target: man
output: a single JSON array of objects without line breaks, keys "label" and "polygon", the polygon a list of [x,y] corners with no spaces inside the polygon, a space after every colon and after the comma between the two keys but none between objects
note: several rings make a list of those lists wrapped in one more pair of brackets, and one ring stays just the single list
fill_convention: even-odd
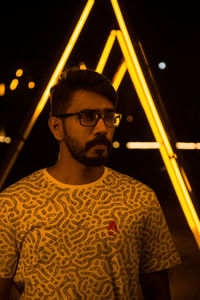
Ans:
[{"label": "man", "polygon": [[173,243],[158,201],[153,191],[145,185],[128,176],[115,171],[105,166],[110,150],[115,129],[119,124],[122,115],[116,113],[117,95],[109,81],[103,76],[92,70],[80,70],[76,68],[71,68],[63,75],[59,81],[51,90],[51,101],[52,111],[49,120],[49,128],[59,144],[60,150],[57,162],[54,166],[37,171],[5,189],[0,196],[0,299],[9,299],[9,292],[12,280],[22,295],[19,299],[85,299],[89,300],[112,299],[138,299],[138,287],[140,282],[145,299],[170,299],[170,295],[166,269],[176,265],[181,261]]}]

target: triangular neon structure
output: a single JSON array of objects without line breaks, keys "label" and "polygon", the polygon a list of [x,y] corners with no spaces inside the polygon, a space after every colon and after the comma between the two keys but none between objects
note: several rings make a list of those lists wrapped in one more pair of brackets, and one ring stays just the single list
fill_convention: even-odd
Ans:
[{"label": "triangular neon structure", "polygon": [[[174,152],[163,124],[155,105],[153,98],[149,89],[135,51],[127,29],[119,6],[117,0],[110,0],[119,26],[119,30],[112,30],[109,36],[96,69],[97,72],[102,73],[116,38],[118,40],[124,59],[119,67],[117,72],[114,77],[112,82],[115,89],[117,90],[126,71],[128,70],[131,79],[137,93],[139,99],[149,123],[156,141],[160,145],[159,150],[178,198],[183,211],[189,226],[193,234],[199,248],[200,248],[200,222],[192,201],[187,185],[187,179],[179,167],[177,160],[177,156]],[[77,24],[57,66],[28,124],[21,134],[22,138],[14,141],[13,146],[4,167],[4,171],[0,179],[0,187],[3,185],[24,144],[36,121],[44,107],[48,99],[51,86],[54,85],[58,77],[66,63],[94,4],[95,0],[88,0]]]}]

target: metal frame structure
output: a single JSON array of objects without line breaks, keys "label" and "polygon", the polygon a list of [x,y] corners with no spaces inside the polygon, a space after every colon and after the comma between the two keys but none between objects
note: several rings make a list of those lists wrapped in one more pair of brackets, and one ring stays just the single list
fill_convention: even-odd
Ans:
[{"label": "metal frame structure", "polygon": [[[121,63],[112,81],[113,86],[117,91],[126,71],[128,71],[133,84],[137,93],[139,99],[149,123],[156,141],[159,145],[159,150],[162,158],[183,211],[186,219],[198,246],[200,249],[200,222],[194,207],[188,187],[188,182],[189,182],[178,163],[176,153],[174,152],[169,140],[169,137],[164,127],[154,102],[153,98],[149,89],[132,43],[127,29],[119,6],[117,0],[110,0],[119,26],[119,30],[112,30],[108,38],[96,68],[97,72],[102,73],[115,41],[117,40],[121,49],[124,59]],[[55,83],[58,77],[67,61],[72,50],[87,19],[94,4],[95,0],[88,0],[77,24],[57,66],[45,90],[34,111],[29,123],[21,135],[22,137],[15,146],[15,148],[7,161],[3,174],[0,179],[0,187],[3,185],[15,161],[35,123],[43,109],[48,99],[51,86]]]}]

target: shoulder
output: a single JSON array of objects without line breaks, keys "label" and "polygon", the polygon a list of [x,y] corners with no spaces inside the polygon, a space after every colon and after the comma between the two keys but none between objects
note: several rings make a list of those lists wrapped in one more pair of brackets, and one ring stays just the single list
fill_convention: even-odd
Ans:
[{"label": "shoulder", "polygon": [[155,191],[150,187],[144,183],[128,175],[112,169],[108,168],[108,172],[106,178],[109,183],[110,181],[110,188],[123,191],[124,196],[126,196],[131,199],[134,199],[134,202],[138,202],[142,206],[144,210],[148,210],[153,207],[156,209],[160,209],[160,204],[157,198]]},{"label": "shoulder", "polygon": [[148,186],[144,183],[124,173],[122,173],[113,169],[109,168],[107,168],[108,170],[107,174],[107,178],[111,177],[109,178],[111,179],[112,177],[112,181],[121,182],[119,183],[126,185],[128,188],[128,186],[133,187],[138,190],[141,191],[149,193],[154,193],[153,189]]},{"label": "shoulder", "polygon": [[11,194],[15,194],[21,191],[25,191],[38,190],[38,189],[41,184],[41,182],[45,180],[45,177],[42,169],[40,169],[22,178],[16,182],[4,189],[0,194],[0,198],[7,196]]}]

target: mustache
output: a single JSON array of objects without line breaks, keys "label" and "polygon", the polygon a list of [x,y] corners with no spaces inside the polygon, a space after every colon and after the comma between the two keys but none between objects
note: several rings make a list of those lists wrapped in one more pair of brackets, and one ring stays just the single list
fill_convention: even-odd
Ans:
[{"label": "mustache", "polygon": [[86,143],[85,150],[89,150],[89,148],[93,147],[95,145],[100,144],[105,145],[109,148],[111,148],[111,142],[104,136],[100,136],[98,137],[93,140]]}]

